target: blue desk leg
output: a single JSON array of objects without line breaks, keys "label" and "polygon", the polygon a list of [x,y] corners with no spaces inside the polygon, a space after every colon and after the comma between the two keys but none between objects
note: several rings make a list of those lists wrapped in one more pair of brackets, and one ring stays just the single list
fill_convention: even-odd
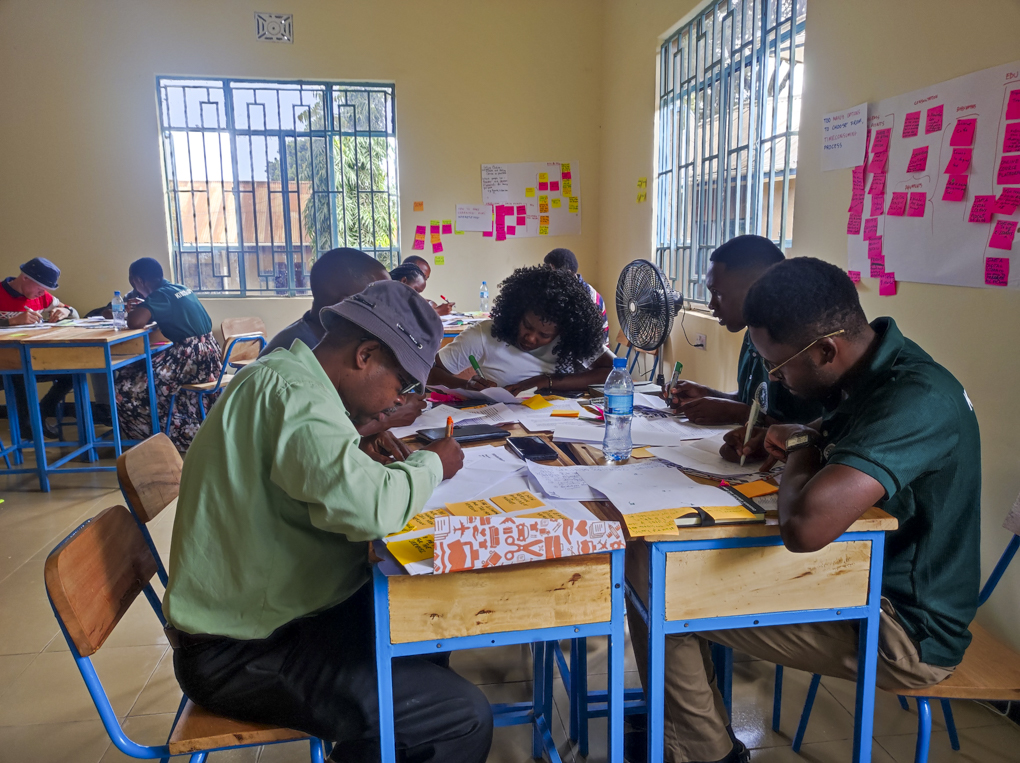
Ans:
[{"label": "blue desk leg", "polygon": [[153,366],[150,339],[150,334],[144,336],[145,359],[147,376],[150,407],[152,422],[152,430],[153,434],[158,434],[161,430],[159,418]]},{"label": "blue desk leg", "polygon": [[589,749],[588,712],[587,638],[574,640],[576,647],[576,662],[571,661],[572,673],[572,687],[574,694],[575,713],[578,726],[577,733],[577,738],[579,745],[579,752],[582,757],[587,757]]},{"label": "blue desk leg", "polygon": [[105,348],[106,372],[111,414],[112,431],[115,456],[119,458],[122,453],[121,435],[119,423],[118,409],[116,399],[116,388],[110,347],[108,344]]},{"label": "blue desk leg", "polygon": [[533,748],[533,758],[540,759],[544,748],[540,726],[537,719],[541,715],[545,696],[544,686],[546,672],[545,668],[547,651],[545,642],[532,642],[533,668],[533,694],[532,703],[534,720],[532,724]]},{"label": "blue desk leg", "polygon": [[381,755],[381,763],[396,763],[392,673],[392,663],[388,599],[388,583],[386,578],[374,564],[373,571],[376,658],[379,710],[379,732]]},{"label": "blue desk leg", "polygon": [[649,544],[648,627],[649,636],[647,681],[648,685],[647,706],[648,752],[647,759],[649,763],[659,763],[663,760],[664,740],[664,698],[665,600],[664,596],[665,554],[656,544]]},{"label": "blue desk leg", "polygon": [[[84,433],[88,443],[94,444],[96,439],[95,426],[92,412],[88,378],[88,374],[80,374],[81,393],[75,390],[76,401],[81,400],[80,404],[76,405],[76,416],[80,427]],[[89,463],[98,460],[97,450],[93,447],[87,453]]]},{"label": "blue desk leg", "polygon": [[13,463],[19,465],[23,464],[22,441],[20,431],[20,421],[17,409],[17,395],[12,375],[4,374],[3,379],[5,398],[9,424],[11,441],[12,446],[16,446],[16,450],[12,451]]},{"label": "blue desk leg", "polygon": [[23,367],[25,371],[26,402],[30,421],[37,462],[37,471],[41,491],[50,492],[50,485],[48,475],[48,466],[37,387],[37,379],[31,363],[31,358],[27,348],[23,348]]},{"label": "blue desk leg", "polygon": [[878,654],[878,633],[880,618],[882,572],[884,555],[884,533],[873,533],[872,540],[868,604],[869,616],[861,621],[859,641],[858,676],[855,709],[855,728],[852,760],[856,763],[871,763],[876,674]]},{"label": "blue desk leg", "polygon": [[[609,666],[607,701],[608,719],[608,762],[613,763],[623,763],[624,717],[624,703],[625,684],[624,662],[626,648],[624,630],[625,614],[624,591],[625,550],[612,551],[612,615],[608,654]],[[581,697],[581,704],[585,709],[583,727],[584,740],[587,744],[587,684],[585,680],[585,692]],[[587,753],[586,748],[582,755]]]}]

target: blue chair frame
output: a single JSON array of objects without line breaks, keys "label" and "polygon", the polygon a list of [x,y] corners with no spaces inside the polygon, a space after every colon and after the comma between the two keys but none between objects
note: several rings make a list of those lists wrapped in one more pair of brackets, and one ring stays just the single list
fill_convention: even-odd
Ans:
[{"label": "blue chair frame", "polygon": [[[635,348],[628,341],[626,353],[624,357],[630,364],[628,369],[628,373],[632,374],[642,353]],[[655,351],[654,353],[650,352],[646,353],[652,355],[653,359],[652,367],[648,376],[648,381],[654,380],[659,361],[659,351]],[[622,343],[618,341],[613,352],[617,357]],[[633,360],[631,360],[631,355],[632,351],[634,355]]]}]

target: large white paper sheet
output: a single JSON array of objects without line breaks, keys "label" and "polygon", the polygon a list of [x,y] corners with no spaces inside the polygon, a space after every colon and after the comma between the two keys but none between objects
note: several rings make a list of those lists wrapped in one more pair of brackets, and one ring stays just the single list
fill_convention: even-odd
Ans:
[{"label": "large white paper sheet", "polygon": [[857,166],[862,162],[865,150],[866,134],[866,125],[868,114],[868,104],[864,103],[852,108],[827,114],[822,117],[823,140],[822,145],[822,171]]},{"label": "large white paper sheet", "polygon": [[457,204],[456,209],[456,225],[458,231],[471,232],[489,232],[493,230],[493,212],[491,204],[473,205]]},{"label": "large white paper sheet", "polygon": [[650,452],[657,457],[682,467],[721,478],[755,475],[762,460],[747,461],[743,467],[736,463],[727,461],[719,455],[719,450],[723,444],[723,437],[717,437],[670,446],[649,448]]},{"label": "large white paper sheet", "polygon": [[428,385],[433,389],[442,393],[458,397],[463,400],[473,400],[512,403],[520,402],[514,395],[504,388],[498,387],[494,387],[481,390],[472,390],[461,388],[454,389],[441,385]]},{"label": "large white paper sheet", "polygon": [[702,485],[695,482],[675,468],[654,462],[636,467],[623,466],[609,469],[585,478],[589,485],[605,495],[622,514],[628,514],[683,507],[726,506],[741,505],[730,494],[720,488]]},{"label": "large white paper sheet", "polygon": [[[514,205],[514,216],[506,218],[515,230],[513,235],[507,234],[507,239],[540,236],[541,218],[548,218],[547,236],[574,235],[581,233],[581,208],[584,203],[581,193],[579,163],[570,161],[570,178],[562,178],[564,165],[559,162],[537,162],[481,165],[482,205]],[[525,226],[517,225],[517,209],[520,205],[525,207]],[[539,177],[546,174],[549,188],[541,190]],[[576,211],[571,212],[570,198],[578,199]],[[542,212],[541,201],[542,196],[547,197],[547,208]],[[569,195],[564,194],[565,182],[571,183]],[[552,199],[559,199],[560,206],[553,206]],[[553,182],[559,186],[559,190],[552,190]],[[528,196],[527,189],[532,189],[532,195]]]},{"label": "large white paper sheet", "polygon": [[445,427],[447,422],[447,417],[452,418],[455,423],[478,417],[477,413],[470,410],[457,409],[446,405],[438,405],[424,412],[410,425],[403,427],[394,427],[389,430],[396,438],[403,438],[414,434],[419,430],[432,428]]}]

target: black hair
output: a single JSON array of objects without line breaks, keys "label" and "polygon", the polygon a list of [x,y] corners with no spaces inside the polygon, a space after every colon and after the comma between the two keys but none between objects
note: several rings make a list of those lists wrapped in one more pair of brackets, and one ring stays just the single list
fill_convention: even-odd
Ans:
[{"label": "black hair", "polygon": [[341,300],[335,298],[342,293],[346,296],[350,293],[358,293],[363,286],[350,291],[352,284],[361,286],[361,282],[374,270],[384,269],[383,265],[374,258],[360,250],[345,247],[329,250],[319,255],[309,271],[309,280],[314,302],[323,307]]},{"label": "black hair", "polygon": [[517,269],[499,285],[499,292],[494,300],[491,312],[493,337],[512,345],[516,345],[520,323],[524,313],[531,311],[541,320],[555,324],[560,331],[553,351],[558,360],[557,371],[563,373],[575,372],[597,357],[604,346],[603,321],[587,290],[574,275],[564,270],[555,270],[542,265]]},{"label": "black hair", "polygon": [[710,257],[711,262],[725,265],[730,270],[745,270],[749,269],[762,270],[783,261],[785,256],[778,246],[769,239],[761,236],[748,234],[735,237],[727,241],[713,251]]},{"label": "black hair", "polygon": [[137,260],[133,261],[129,267],[129,278],[137,278],[146,283],[155,283],[163,280],[164,274],[161,264],[156,259],[148,257],[144,257]]},{"label": "black hair", "polygon": [[415,255],[410,255],[404,259],[402,264],[409,264],[413,265],[417,262],[421,262],[427,265],[429,264],[427,260],[421,256]]},{"label": "black hair", "polygon": [[422,270],[411,262],[405,261],[389,272],[391,280],[399,281],[406,278],[413,282],[419,277],[425,280],[427,280]]},{"label": "black hair", "polygon": [[576,257],[571,250],[563,248],[557,248],[552,250],[545,256],[544,261],[545,264],[557,270],[566,270],[572,274],[576,274],[578,270],[578,262]]},{"label": "black hair", "polygon": [[843,329],[849,339],[859,335],[867,323],[856,288],[846,273],[836,266],[815,258],[797,257],[780,263],[770,268],[750,287],[743,305],[743,314],[746,325],[756,328],[765,328],[774,341],[792,346],[805,345],[824,335]]}]

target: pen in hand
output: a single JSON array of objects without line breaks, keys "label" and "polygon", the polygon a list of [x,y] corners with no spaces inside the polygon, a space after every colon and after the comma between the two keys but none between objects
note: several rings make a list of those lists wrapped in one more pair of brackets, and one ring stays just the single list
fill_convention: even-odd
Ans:
[{"label": "pen in hand", "polygon": [[448,415],[446,425],[446,430],[445,434],[446,438],[452,437],[454,424],[452,417]]},{"label": "pen in hand", "polygon": [[479,378],[484,380],[485,378],[478,362],[474,355],[469,355],[469,360],[472,367]]}]

